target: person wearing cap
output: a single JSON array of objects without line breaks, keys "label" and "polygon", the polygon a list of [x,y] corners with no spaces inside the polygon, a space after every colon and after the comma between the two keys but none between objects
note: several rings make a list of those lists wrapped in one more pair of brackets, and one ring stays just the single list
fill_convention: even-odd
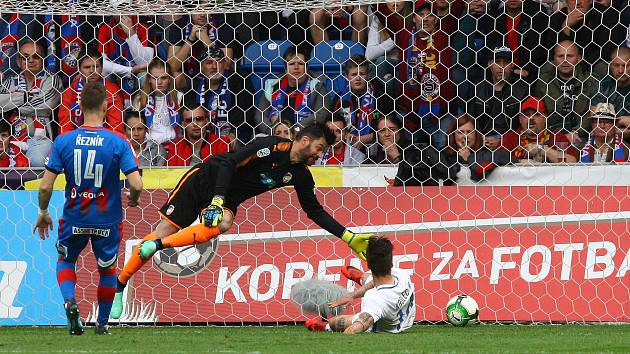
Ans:
[{"label": "person wearing cap", "polygon": [[568,40],[556,44],[554,51],[553,64],[556,70],[541,70],[540,77],[534,88],[534,96],[543,97],[546,106],[549,111],[548,122],[549,128],[566,133],[570,141],[575,144],[586,139],[590,130],[590,125],[587,115],[589,111],[591,98],[595,96],[598,85],[596,81],[582,64],[582,53],[576,44]]},{"label": "person wearing cap", "polygon": [[283,58],[285,62],[285,74],[279,79],[267,79],[263,85],[263,92],[257,104],[257,108],[254,112],[255,129],[257,133],[270,135],[272,127],[279,121],[287,120],[297,127],[305,127],[315,121],[319,123],[325,123],[331,115],[329,96],[322,80],[316,78],[315,74],[306,70],[306,61],[309,56],[304,47],[289,46],[283,54]]},{"label": "person wearing cap", "polygon": [[503,136],[502,142],[502,146],[512,153],[513,160],[523,162],[544,162],[557,163],[561,162],[572,163],[576,162],[580,152],[573,146],[564,134],[551,129],[547,128],[547,111],[543,100],[536,97],[529,97],[521,104],[521,113],[519,117],[520,125],[516,131],[510,131]]},{"label": "person wearing cap", "polygon": [[520,103],[528,94],[529,86],[521,77],[514,75],[514,63],[511,49],[504,46],[494,49],[491,57],[488,61],[487,79],[477,85],[475,97],[469,101],[468,111],[476,120],[477,128],[484,136],[491,131],[494,131],[501,135],[518,127],[517,117],[519,113]]},{"label": "person wearing cap", "polygon": [[413,27],[405,31],[408,35],[408,40],[402,50],[402,59],[400,63],[399,79],[401,86],[401,94],[397,103],[397,111],[401,114],[405,128],[414,134],[414,143],[421,142],[419,137],[430,134],[431,144],[439,149],[447,145],[447,131],[453,118],[448,112],[448,104],[454,95],[454,87],[448,71],[451,66],[452,55],[448,43],[448,35],[440,29],[438,19],[432,12],[432,3],[424,2],[418,5],[413,16]]},{"label": "person wearing cap", "polygon": [[494,30],[486,38],[486,44],[488,48],[496,48],[504,45],[510,48],[514,54],[515,73],[523,77],[529,82],[535,81],[538,76],[539,68],[547,61],[549,53],[548,30],[550,18],[542,4],[533,0],[506,0],[502,1],[490,1],[488,13],[495,21]]},{"label": "person wearing cap", "polygon": [[615,122],[617,117],[614,106],[609,103],[597,103],[595,111],[591,119],[591,123],[592,129],[588,139],[581,153],[580,162],[585,163],[597,163],[624,162],[628,162],[628,148],[623,142],[622,134],[616,127]]},{"label": "person wearing cap", "polygon": [[222,49],[209,47],[204,54],[201,66],[201,74],[188,81],[188,93],[190,100],[206,108],[209,114],[213,134],[229,138],[232,142],[232,147],[248,142],[252,134],[252,128],[245,123],[252,121],[254,109],[253,88],[249,79],[231,71],[227,70],[227,57]]}]

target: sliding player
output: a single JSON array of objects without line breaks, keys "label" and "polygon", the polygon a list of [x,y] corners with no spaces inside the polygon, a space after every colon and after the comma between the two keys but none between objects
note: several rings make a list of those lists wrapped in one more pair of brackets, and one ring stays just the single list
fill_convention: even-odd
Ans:
[{"label": "sliding player", "polygon": [[[373,234],[355,234],[341,225],[325,211],[315,196],[313,178],[307,166],[316,162],[334,141],[334,133],[323,125],[315,124],[301,130],[292,141],[274,136],[257,139],[235,152],[214,156],[207,162],[199,164],[189,170],[181,179],[159,212],[162,218],[155,231],[146,236],[141,244],[135,249],[118,278],[118,287],[111,314],[112,318],[120,318],[123,312],[122,293],[128,281],[156,251],[166,248],[185,246],[207,242],[230,229],[239,204],[248,199],[273,189],[290,185],[294,186],[300,203],[309,218],[332,234],[343,239],[363,260],[368,240]],[[199,215],[202,219],[200,224],[189,226]]]},{"label": "sliding player", "polygon": [[386,237],[375,237],[369,240],[367,251],[367,263],[371,273],[364,273],[356,268],[349,266],[342,269],[344,276],[356,282],[360,288],[330,303],[329,307],[336,307],[342,305],[348,306],[357,298],[361,298],[361,310],[358,314],[335,316],[326,322],[319,317],[306,321],[305,326],[312,331],[333,331],[351,334],[366,332],[380,332],[399,333],[411,327],[415,318],[414,286],[408,273],[398,268],[393,268],[392,245]]},{"label": "sliding player", "polygon": [[100,275],[97,296],[99,306],[95,330],[96,334],[109,334],[108,323],[112,302],[116,289],[116,263],[121,237],[122,215],[120,170],[127,176],[130,188],[128,206],[137,206],[142,187],[138,166],[129,142],[122,136],[103,128],[103,120],[107,111],[106,88],[100,83],[87,83],[84,87],[80,105],[84,115],[84,124],[74,131],[61,135],[54,141],[39,190],[39,213],[33,232],[37,229],[41,238],[46,240],[53,223],[48,208],[55,180],[60,173],[65,173],[66,186],[63,216],[59,221],[57,280],[64,300],[69,332],[73,335],[80,335],[84,332],[75,298],[76,274],[76,260],[90,240],[97,260],[98,271]]}]

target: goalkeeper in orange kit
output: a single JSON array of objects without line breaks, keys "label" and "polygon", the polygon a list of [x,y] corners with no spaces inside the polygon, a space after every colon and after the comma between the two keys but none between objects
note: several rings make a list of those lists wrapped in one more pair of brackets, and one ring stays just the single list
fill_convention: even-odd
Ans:
[{"label": "goalkeeper in orange kit", "polygon": [[[146,236],[141,244],[133,251],[118,278],[118,285],[111,313],[112,318],[120,318],[123,311],[122,293],[129,279],[158,251],[165,248],[178,247],[207,242],[230,229],[239,204],[248,199],[273,189],[290,185],[294,187],[301,205],[308,217],[321,227],[345,241],[349,246],[361,259],[365,260],[365,253],[371,234],[355,234],[341,225],[325,211],[314,194],[314,180],[307,166],[314,164],[334,141],[334,133],[324,125],[314,124],[303,129],[297,134],[294,141],[276,137],[268,137],[257,139],[235,152],[214,156],[209,161],[197,165],[189,170],[181,179],[159,212],[162,218],[155,231]],[[198,217],[202,218],[200,224],[189,226]]]}]

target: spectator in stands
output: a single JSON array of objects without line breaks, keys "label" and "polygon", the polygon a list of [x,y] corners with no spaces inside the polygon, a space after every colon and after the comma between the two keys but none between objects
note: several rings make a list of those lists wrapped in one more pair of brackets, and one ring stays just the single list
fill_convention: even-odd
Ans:
[{"label": "spectator in stands", "polygon": [[155,166],[156,167],[165,165],[166,160],[166,151],[163,144],[159,144],[152,140],[147,138],[148,132],[145,115],[141,112],[135,111],[126,111],[124,121],[125,133],[130,142],[138,162],[140,168]]},{"label": "spectator in stands", "polygon": [[255,108],[251,81],[239,74],[227,70],[228,60],[223,50],[216,48],[208,48],[204,55],[201,68],[202,74],[191,80],[187,86],[191,89],[187,91],[194,97],[195,102],[205,107],[210,115],[210,121],[215,129],[214,134],[228,137],[232,142],[241,144],[249,141],[252,134],[252,130],[248,123],[252,121]]},{"label": "spectator in stands", "polygon": [[211,156],[228,152],[230,143],[229,138],[217,136],[207,129],[210,123],[208,111],[203,106],[192,103],[187,103],[180,111],[184,132],[184,136],[176,139],[167,146],[168,153],[167,158],[167,166],[191,166],[206,161]]},{"label": "spectator in stands", "polygon": [[315,165],[358,165],[364,162],[366,156],[360,150],[353,147],[348,140],[347,131],[347,122],[344,114],[338,111],[333,115],[331,120],[326,123],[329,128],[335,133],[335,141],[323,154],[321,158],[316,161]]},{"label": "spectator in stands", "polygon": [[20,147],[20,145],[11,134],[11,125],[6,120],[2,119],[0,122],[0,168],[29,167],[29,160],[23,153]]},{"label": "spectator in stands", "polygon": [[529,85],[518,76],[513,75],[514,65],[512,51],[507,47],[494,48],[493,57],[488,62],[487,79],[476,86],[476,96],[470,101],[468,111],[475,119],[477,128],[484,136],[492,130],[502,135],[511,129],[516,128],[518,124],[516,120],[520,109],[520,102],[528,95]]},{"label": "spectator in stands", "polygon": [[412,13],[411,3],[407,1],[396,1],[377,5],[384,7],[390,15],[386,19],[375,10],[370,10],[368,18],[369,28],[365,56],[372,64],[370,66],[370,76],[380,81],[385,88],[385,92],[393,98],[396,94],[397,87],[395,78],[398,78],[398,65],[400,54],[400,49],[396,45],[394,40],[395,34],[381,22],[382,17],[386,24],[390,24],[395,16],[399,19],[406,17]]},{"label": "spectator in stands", "polygon": [[562,162],[573,163],[577,161],[579,152],[571,143],[563,133],[547,128],[547,111],[543,100],[536,97],[529,97],[521,104],[520,127],[515,131],[509,131],[503,136],[502,143],[503,147],[512,153],[513,160],[523,162],[546,162],[555,163]]},{"label": "spectator in stands", "polygon": [[590,130],[590,124],[587,118],[589,111],[591,98],[595,96],[598,84],[582,64],[582,55],[578,47],[573,42],[566,40],[555,45],[553,63],[557,70],[542,70],[540,77],[534,88],[534,96],[542,97],[549,112],[547,127],[553,130],[566,132],[570,141],[575,144],[587,136]]},{"label": "spectator in stands", "polygon": [[10,120],[13,130],[13,134],[28,158],[32,167],[43,167],[52,145],[52,137],[51,123],[53,111],[58,107],[60,99],[60,93],[62,89],[61,82],[56,75],[48,73],[44,68],[44,49],[33,41],[27,40],[20,43],[18,51],[18,65],[21,73],[9,78],[5,78],[0,86],[0,109],[4,112],[13,110]]},{"label": "spectator in stands", "polygon": [[451,70],[451,76],[456,88],[456,93],[452,106],[458,114],[463,113],[469,100],[475,93],[476,85],[480,84],[483,80],[485,71],[488,61],[495,58],[482,55],[487,52],[486,47],[486,37],[494,29],[494,20],[487,13],[487,2],[484,0],[467,0],[466,10],[459,19],[457,31],[452,34],[450,38],[450,45],[453,51],[453,66]]},{"label": "spectator in stands", "polygon": [[[181,90],[186,86],[188,78],[194,78],[200,73],[200,63],[205,57],[204,53],[206,52],[208,47],[222,49],[226,55],[227,61],[225,65],[226,69],[231,69],[234,56],[232,47],[235,36],[234,30],[230,25],[225,22],[225,15],[219,14],[210,15],[203,13],[183,17],[175,22],[168,34],[169,38],[168,42],[171,43],[168,54],[168,63],[174,73],[176,80],[176,87]],[[181,73],[185,75],[178,75]]]},{"label": "spectator in stands", "polygon": [[342,111],[348,124],[347,134],[349,143],[360,150],[364,150],[365,146],[374,140],[374,133],[372,129],[372,122],[373,114],[377,107],[377,98],[379,94],[375,92],[374,85],[370,83],[369,68],[369,64],[364,56],[356,55],[350,58],[345,64],[346,77],[348,84],[343,91],[337,93],[338,97],[333,105],[333,112]]},{"label": "spectator in stands", "polygon": [[617,128],[618,128],[622,135],[624,143],[626,146],[630,146],[630,115],[625,115],[627,116],[619,116],[615,124]]},{"label": "spectator in stands", "polygon": [[[129,15],[116,15],[111,17],[110,22],[101,24],[98,31],[99,50],[107,59],[113,63],[118,64],[117,69],[110,69],[120,78],[115,80],[125,92],[124,99],[130,103],[130,98],[140,87],[138,79],[133,73],[145,72],[146,67],[155,55],[154,49],[148,44],[147,35],[147,27],[143,22],[139,21],[137,17]],[[109,76],[109,66],[105,72],[105,76]]]},{"label": "spectator in stands", "polygon": [[274,126],[272,131],[272,135],[281,137],[287,139],[293,140],[293,135],[294,137],[295,133],[294,129],[292,129],[292,125],[290,122],[286,121],[280,121]]},{"label": "spectator in stands", "polygon": [[484,145],[483,136],[475,127],[475,122],[474,118],[467,114],[463,114],[453,121],[449,131],[449,144],[445,152],[446,161],[450,168],[449,176],[457,176],[463,167],[468,167],[470,171],[470,176],[473,181],[480,181],[488,177],[498,166],[502,166],[510,163],[510,154],[507,150],[503,149],[492,150]]},{"label": "spectator in stands", "polygon": [[600,85],[599,92],[592,101],[593,105],[603,102],[607,102],[613,104],[617,113],[622,121],[626,116],[630,116],[630,48],[623,46],[614,49],[611,53],[609,68],[609,75],[602,80]]},{"label": "spectator in stands", "polygon": [[612,0],[600,0],[596,1],[590,0],[566,0],[567,6],[552,15],[550,26],[551,43],[558,43],[565,40],[573,41],[584,51],[584,59],[586,63],[593,65],[603,58],[608,58],[614,46],[623,43],[628,24],[628,17],[624,24],[623,17],[620,18],[620,10],[623,10],[622,6],[628,7],[628,1],[619,1],[619,8],[611,4]]},{"label": "spectator in stands", "polygon": [[591,119],[592,131],[581,153],[580,162],[585,163],[593,163],[628,162],[628,149],[623,140],[623,133],[614,125],[617,117],[614,106],[609,103],[598,103]]},{"label": "spectator in stands", "polygon": [[349,6],[329,8],[322,8],[312,10],[310,18],[310,31],[313,45],[315,45],[323,41],[336,40],[351,40],[361,43],[365,45],[367,38],[367,6],[356,6]]},{"label": "spectator in stands", "polygon": [[103,64],[103,55],[93,47],[89,47],[83,49],[79,55],[78,70],[79,75],[74,79],[69,87],[63,91],[61,105],[59,108],[58,119],[61,134],[69,132],[75,129],[83,124],[83,116],[80,106],[80,99],[83,86],[88,82],[102,82],[107,90],[107,101],[108,107],[105,119],[105,127],[124,133],[123,118],[124,102],[118,85],[102,77]]},{"label": "spectator in stands", "polygon": [[143,87],[135,96],[133,104],[134,109],[143,112],[148,129],[148,138],[158,144],[162,144],[170,141],[176,137],[176,129],[180,124],[179,110],[183,100],[183,94],[175,90],[174,80],[169,67],[159,58],[154,58],[147,68],[148,74],[144,82]]},{"label": "spectator in stands", "polygon": [[258,133],[271,134],[271,127],[281,120],[287,120],[298,126],[306,126],[314,121],[325,122],[330,115],[329,97],[322,81],[313,77],[306,69],[306,62],[308,55],[302,47],[296,47],[290,46],[283,55],[286,65],[286,74],[280,79],[269,79],[264,84],[264,91],[258,103],[254,114],[255,128]]},{"label": "spectator in stands", "polygon": [[433,12],[439,21],[441,30],[449,34],[455,33],[458,29],[458,22],[465,8],[465,4],[463,0],[419,0],[420,4],[424,1],[431,3],[432,5]]},{"label": "spectator in stands", "polygon": [[523,77],[532,83],[538,76],[538,70],[548,59],[549,48],[552,44],[547,43],[547,33],[550,18],[541,4],[532,0],[507,0],[490,2],[489,14],[496,19],[494,31],[487,38],[487,44],[489,48],[507,46],[514,52],[515,74]]},{"label": "spectator in stands", "polygon": [[[404,126],[411,132],[419,131],[422,136],[426,133],[431,135],[431,144],[439,149],[447,145],[447,130],[453,117],[447,114],[448,104],[453,95],[453,87],[449,77],[448,69],[451,65],[451,54],[448,44],[448,36],[440,30],[436,16],[431,11],[431,4],[426,2],[417,7],[413,20],[414,25],[404,49],[404,58],[400,66],[400,82],[402,86],[402,93],[398,105],[404,116]],[[414,137],[414,144],[421,139]]]},{"label": "spectator in stands", "polygon": [[377,138],[376,143],[370,146],[368,150],[368,157],[364,163],[371,164],[398,164],[403,158],[403,152],[409,144],[407,140],[401,131],[402,127],[402,122],[397,118],[395,114],[381,115],[373,122],[376,129],[376,134]]}]

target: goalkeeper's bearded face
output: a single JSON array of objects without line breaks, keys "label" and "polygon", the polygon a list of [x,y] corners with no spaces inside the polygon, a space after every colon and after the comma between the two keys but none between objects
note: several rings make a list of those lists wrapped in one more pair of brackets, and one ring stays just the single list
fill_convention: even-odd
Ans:
[{"label": "goalkeeper's bearded face", "polygon": [[303,136],[297,143],[298,149],[297,154],[300,162],[309,165],[313,165],[317,160],[321,158],[324,152],[328,147],[328,146],[324,137],[316,139],[313,139],[307,136]]}]

